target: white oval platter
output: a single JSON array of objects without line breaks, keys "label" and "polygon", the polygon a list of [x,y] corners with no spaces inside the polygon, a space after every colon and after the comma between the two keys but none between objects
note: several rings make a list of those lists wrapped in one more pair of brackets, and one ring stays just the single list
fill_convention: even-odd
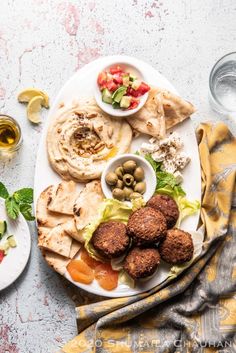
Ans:
[{"label": "white oval platter", "polygon": [[[47,156],[46,143],[46,138],[48,126],[61,103],[92,96],[94,91],[94,80],[101,68],[115,61],[120,62],[124,60],[132,60],[134,65],[141,68],[148,84],[166,89],[178,94],[176,90],[169,81],[150,65],[135,58],[124,56],[110,56],[100,58],[88,64],[74,74],[61,89],[56,98],[49,112],[42,136],[38,151],[38,156],[36,164],[34,191],[35,202],[42,191],[50,185],[59,183],[61,179],[53,170],[49,164]],[[201,200],[201,182],[200,165],[197,142],[193,126],[191,119],[188,119],[172,129],[180,134],[185,146],[185,150],[191,159],[191,161],[184,171],[184,178],[183,187],[186,192],[188,200]],[[161,283],[168,277],[170,268],[168,265],[161,264],[155,276],[148,280],[139,284],[132,288],[124,284],[119,284],[115,290],[111,291],[107,291],[101,288],[95,280],[89,285],[86,285],[73,281],[67,272],[64,276],[77,286],[94,294],[111,297],[122,297],[134,295],[151,289]],[[199,218],[199,213],[185,219],[181,224],[181,228],[187,231],[196,230]],[[131,153],[137,151],[142,142],[147,142],[149,138],[145,135],[141,135],[132,142]],[[83,184],[77,186],[82,189]]]}]

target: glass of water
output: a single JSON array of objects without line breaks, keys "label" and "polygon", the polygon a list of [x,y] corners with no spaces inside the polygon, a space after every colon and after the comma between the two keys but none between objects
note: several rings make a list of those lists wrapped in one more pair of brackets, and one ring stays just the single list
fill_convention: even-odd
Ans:
[{"label": "glass of water", "polygon": [[213,109],[222,114],[236,113],[236,52],[232,52],[224,56],[219,60],[217,62],[212,69],[210,74],[209,83],[210,88],[209,97],[210,103]]}]

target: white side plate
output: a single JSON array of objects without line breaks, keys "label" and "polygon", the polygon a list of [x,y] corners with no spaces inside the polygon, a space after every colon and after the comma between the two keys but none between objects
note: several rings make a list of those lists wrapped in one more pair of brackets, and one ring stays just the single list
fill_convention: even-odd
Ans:
[{"label": "white side plate", "polygon": [[[17,245],[17,247],[9,249],[9,253],[3,259],[0,265],[0,290],[4,289],[14,282],[20,275],[23,271],[27,263],[30,254],[31,246],[31,238],[29,230],[27,223],[21,213],[16,221],[14,221],[9,219],[6,213],[4,202],[4,200],[0,199],[0,220],[7,220],[7,234],[14,235]],[[4,242],[5,236],[0,243]]]},{"label": "white side plate", "polygon": [[[48,126],[50,121],[54,116],[58,108],[60,103],[67,102],[85,97],[91,97],[93,94],[94,84],[94,80],[100,68],[110,65],[110,63],[115,61],[120,62],[127,60],[132,60],[133,64],[141,69],[149,85],[157,86],[171,91],[177,93],[176,89],[170,84],[170,82],[151,66],[137,59],[124,56],[111,56],[97,59],[76,72],[74,76],[62,87],[52,107],[49,112],[47,122],[45,125],[38,152],[38,156],[36,165],[34,195],[36,201],[42,191],[51,184],[59,183],[62,179],[53,171],[48,162],[46,146],[46,138]],[[183,188],[185,189],[188,199],[193,200],[201,200],[201,183],[200,166],[197,142],[192,122],[188,119],[173,129],[180,134],[185,146],[185,150],[191,159],[191,163],[184,169],[184,179]],[[89,285],[80,284],[72,281],[68,273],[65,275],[72,283],[81,288],[95,294],[111,297],[120,297],[129,296],[149,290],[168,278],[169,266],[161,265],[156,275],[152,278],[134,288],[122,284],[112,291],[107,291],[102,289],[95,280]],[[182,222],[181,228],[185,230],[196,230],[199,218],[199,213],[188,218]],[[148,137],[143,135],[133,141],[131,148],[131,152],[135,152],[140,146],[142,142],[148,141]],[[84,186],[78,184],[79,189]]]}]

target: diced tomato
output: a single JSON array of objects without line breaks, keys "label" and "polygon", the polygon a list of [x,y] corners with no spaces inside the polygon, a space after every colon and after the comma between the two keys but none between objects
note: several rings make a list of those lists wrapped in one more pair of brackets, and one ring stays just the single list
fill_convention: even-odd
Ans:
[{"label": "diced tomato", "polygon": [[108,82],[107,80],[106,87],[110,92],[114,92],[115,90],[119,88],[119,85],[114,82],[115,81],[109,80]]},{"label": "diced tomato", "polygon": [[139,102],[139,100],[132,100],[130,106],[126,109],[129,110],[134,109],[138,106]]},{"label": "diced tomato", "polygon": [[106,88],[107,77],[107,73],[103,71],[104,72],[100,72],[97,79],[97,82],[100,88],[100,90],[104,90],[102,89]]},{"label": "diced tomato", "polygon": [[137,91],[139,90],[135,90],[131,87],[128,87],[127,92],[126,94],[133,97],[139,97],[140,95],[141,94]]},{"label": "diced tomato", "polygon": [[102,265],[98,265],[95,269],[95,279],[97,280],[101,287],[107,290],[112,290],[116,288],[118,284],[118,272],[113,270],[110,264],[100,264]]},{"label": "diced tomato", "polygon": [[97,266],[101,264],[102,263],[92,258],[84,248],[82,248],[80,252],[80,256],[81,260],[85,262],[89,267],[93,269]]},{"label": "diced tomato", "polygon": [[93,271],[84,261],[78,260],[71,260],[69,264],[67,265],[67,269],[71,277],[74,281],[86,284],[90,284],[93,280],[94,279],[94,275]]},{"label": "diced tomato", "polygon": [[118,74],[114,74],[113,77],[114,82],[118,84],[122,84],[123,83],[123,79],[120,73],[116,73]]},{"label": "diced tomato", "polygon": [[120,66],[111,66],[109,70],[112,75],[119,73],[120,73],[124,72]]},{"label": "diced tomato", "polygon": [[150,85],[149,87],[146,83],[142,82],[139,87],[137,91],[142,95],[144,95],[146,93],[150,90]]},{"label": "diced tomato", "polygon": [[1,263],[5,255],[5,254],[3,250],[0,250],[0,263]]}]

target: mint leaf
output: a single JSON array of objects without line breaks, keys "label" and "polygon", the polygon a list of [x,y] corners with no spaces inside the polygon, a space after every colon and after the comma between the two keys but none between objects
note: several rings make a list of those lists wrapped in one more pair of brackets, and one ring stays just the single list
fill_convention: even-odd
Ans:
[{"label": "mint leaf", "polygon": [[14,220],[18,217],[19,213],[19,206],[16,202],[14,198],[11,196],[9,196],[5,201],[6,210],[8,215],[8,216]]},{"label": "mint leaf", "polygon": [[0,197],[6,199],[8,198],[9,194],[5,186],[1,181],[0,184]]},{"label": "mint leaf", "polygon": [[32,209],[31,205],[27,204],[20,204],[20,211],[21,213],[27,221],[32,221],[36,218],[32,215]]},{"label": "mint leaf", "polygon": [[31,188],[23,188],[19,190],[15,192],[14,192],[13,196],[16,202],[19,203],[27,203],[31,204],[33,201],[33,189]]}]

